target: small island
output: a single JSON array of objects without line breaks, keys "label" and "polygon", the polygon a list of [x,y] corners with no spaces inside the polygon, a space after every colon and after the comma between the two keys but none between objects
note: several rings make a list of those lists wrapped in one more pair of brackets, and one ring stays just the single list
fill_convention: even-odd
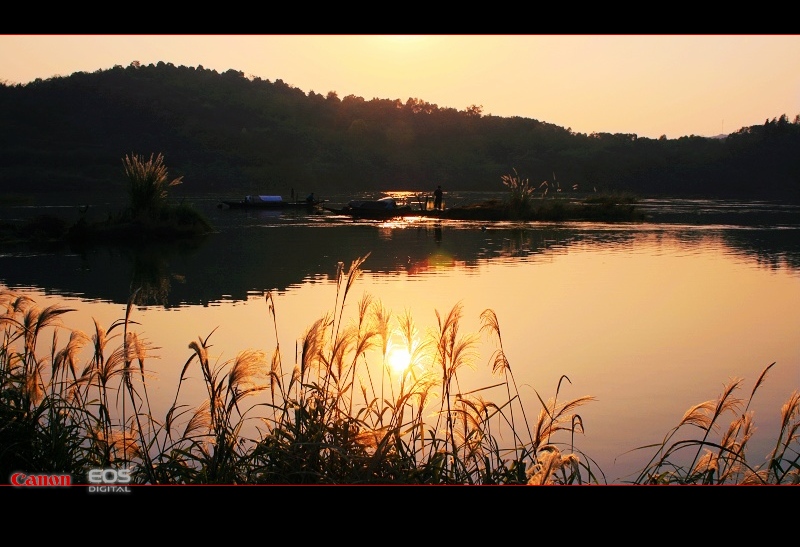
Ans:
[{"label": "small island", "polygon": [[515,207],[513,203],[499,200],[490,200],[478,203],[441,210],[420,211],[421,216],[455,220],[486,221],[507,221],[511,220],[528,221],[587,221],[610,222],[639,222],[647,220],[645,216],[636,206],[637,199],[633,196],[610,194],[604,194],[580,200],[561,198],[546,200],[534,200],[525,207]]},{"label": "small island", "polygon": [[[213,228],[204,216],[189,206],[182,204],[171,204],[167,202],[168,188],[182,183],[182,176],[170,180],[162,155],[151,155],[149,159],[133,154],[123,159],[124,171],[128,181],[130,203],[128,207],[102,221],[88,222],[83,214],[76,223],[70,225],[65,219],[52,215],[40,215],[22,224],[0,223],[0,244],[12,245],[21,243],[48,244],[70,243],[75,244],[104,243],[137,245],[157,241],[194,239],[213,232]],[[81,213],[85,213],[89,206],[81,207]]]}]

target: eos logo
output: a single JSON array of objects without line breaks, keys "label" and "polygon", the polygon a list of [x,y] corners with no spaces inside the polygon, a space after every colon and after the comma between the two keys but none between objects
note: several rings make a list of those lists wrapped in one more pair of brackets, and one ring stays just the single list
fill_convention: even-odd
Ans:
[{"label": "eos logo", "polygon": [[117,469],[110,468],[106,469],[91,469],[88,474],[88,481],[92,484],[126,484],[131,482],[131,473],[129,469]]},{"label": "eos logo", "polygon": [[119,469],[108,468],[104,469],[90,469],[86,477],[91,485],[103,485],[101,486],[89,486],[89,492],[107,493],[120,492],[130,492],[129,488],[121,485],[126,485],[132,481],[130,469]]}]

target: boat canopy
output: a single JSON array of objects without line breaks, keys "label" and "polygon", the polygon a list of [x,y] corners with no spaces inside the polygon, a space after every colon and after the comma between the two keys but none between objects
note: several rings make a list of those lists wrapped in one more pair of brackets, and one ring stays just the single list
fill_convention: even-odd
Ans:
[{"label": "boat canopy", "polygon": [[353,200],[348,203],[349,207],[361,209],[395,209],[398,207],[394,198],[390,197],[385,197],[377,200]]},{"label": "boat canopy", "polygon": [[247,195],[244,200],[249,203],[270,202],[279,203],[283,201],[282,196],[266,195]]}]

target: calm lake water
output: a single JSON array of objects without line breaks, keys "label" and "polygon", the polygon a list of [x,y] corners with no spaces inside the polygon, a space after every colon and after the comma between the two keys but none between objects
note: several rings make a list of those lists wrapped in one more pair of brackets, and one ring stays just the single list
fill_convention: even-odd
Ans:
[{"label": "calm lake water", "polygon": [[[578,409],[586,432],[575,436],[575,446],[594,460],[608,483],[622,483],[641,470],[653,454],[653,449],[629,452],[640,446],[660,443],[692,405],[716,398],[731,379],[743,379],[738,396],[746,401],[763,369],[776,362],[750,405],[757,430],[749,444],[748,461],[761,465],[778,437],[781,406],[800,385],[800,206],[777,203],[693,200],[646,200],[640,205],[652,218],[646,223],[492,223],[409,219],[392,222],[356,221],[338,216],[219,209],[218,202],[236,195],[193,197],[192,202],[209,217],[217,231],[195,246],[155,246],[145,250],[107,248],[0,254],[0,286],[31,296],[40,307],[58,304],[76,309],[64,316],[64,327],[93,332],[93,319],[106,328],[123,317],[131,289],[142,286],[143,303],[132,310],[136,331],[151,343],[149,395],[157,416],[172,405],[181,369],[192,353],[188,343],[210,336],[213,358],[222,364],[249,348],[272,352],[279,341],[284,363],[297,363],[296,344],[315,320],[336,309],[336,268],[368,254],[344,312],[355,318],[359,298],[368,293],[396,317],[409,312],[422,333],[437,327],[437,313],[444,316],[457,304],[464,306],[460,332],[480,335],[474,369],[462,374],[461,392],[495,385],[490,359],[498,345],[480,332],[480,313],[491,308],[499,319],[503,344],[530,420],[540,411],[537,393],[545,400],[553,396],[563,375],[559,401],[590,395],[597,399]],[[3,220],[20,219],[42,212],[41,208],[3,206]],[[199,381],[181,396],[184,403],[200,403],[206,389]],[[279,340],[275,336],[264,295],[273,291]],[[450,206],[488,196],[451,193],[444,200]],[[77,218],[76,205],[55,203],[49,211]],[[118,203],[93,204],[88,214],[103,215]],[[505,392],[484,391],[483,399],[507,401]],[[330,205],[337,206],[356,196],[331,196]]]}]

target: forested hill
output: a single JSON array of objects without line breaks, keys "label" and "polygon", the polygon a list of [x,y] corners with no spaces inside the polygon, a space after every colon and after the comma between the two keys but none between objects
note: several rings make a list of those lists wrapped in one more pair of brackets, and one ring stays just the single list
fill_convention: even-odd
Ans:
[{"label": "forested hill", "polygon": [[0,192],[9,193],[62,190],[126,191],[122,159],[127,155],[163,154],[170,178],[181,176],[194,191],[230,191],[234,197],[247,193],[286,194],[289,188],[313,188],[318,195],[360,190],[430,190],[440,183],[447,190],[504,190],[501,176],[515,173],[535,186],[544,181],[588,191],[625,191],[643,195],[775,198],[800,197],[800,114],[791,119],[783,112],[761,125],[742,128],[724,138],[685,137],[652,139],[630,134],[584,134],[531,118],[484,116],[479,105],[460,110],[428,103],[421,99],[374,99],[300,90],[285,82],[249,78],[234,69],[222,72],[161,62],[154,66],[137,64],[14,85],[0,84]]}]

